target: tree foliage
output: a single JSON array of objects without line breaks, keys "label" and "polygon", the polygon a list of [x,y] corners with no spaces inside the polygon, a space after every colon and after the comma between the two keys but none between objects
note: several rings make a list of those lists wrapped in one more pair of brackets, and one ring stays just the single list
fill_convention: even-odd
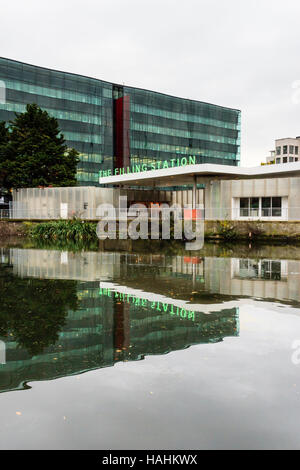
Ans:
[{"label": "tree foliage", "polygon": [[18,343],[19,347],[26,349],[30,356],[41,354],[44,349],[56,343],[59,337],[59,333],[63,328],[69,310],[77,310],[78,306],[77,291],[77,285],[76,281],[20,278],[13,274],[11,267],[0,267],[0,289],[1,293],[0,312],[0,337],[4,339],[9,336],[10,338]]},{"label": "tree foliage", "polygon": [[76,182],[76,172],[78,160],[78,151],[68,148],[59,127],[57,120],[35,104],[29,104],[24,113],[17,114],[14,120],[9,122],[8,128],[4,122],[0,122],[0,186],[6,189],[45,186],[74,186]]}]

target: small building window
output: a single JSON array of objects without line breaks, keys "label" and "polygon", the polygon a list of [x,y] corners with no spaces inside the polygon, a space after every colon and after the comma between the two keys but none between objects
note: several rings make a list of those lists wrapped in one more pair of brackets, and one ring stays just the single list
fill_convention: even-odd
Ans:
[{"label": "small building window", "polygon": [[286,145],[284,146],[283,147],[283,154],[287,154],[288,152],[288,146]]},{"label": "small building window", "polygon": [[295,146],[295,155],[298,155],[298,146]]},{"label": "small building window", "polygon": [[250,198],[250,216],[253,217],[258,217],[259,215],[259,198]]},{"label": "small building window", "polygon": [[287,157],[283,157],[283,163],[287,163]]},{"label": "small building window", "polygon": [[295,146],[291,145],[289,147],[289,154],[294,154],[294,147]]},{"label": "small building window", "polygon": [[259,198],[240,198],[240,216],[243,217],[258,217],[259,215]]},{"label": "small building window", "polygon": [[281,163],[281,159],[282,158],[278,157],[276,159],[276,164],[280,164]]},{"label": "small building window", "polygon": [[282,217],[282,197],[262,197],[260,198],[240,198],[240,217]]},{"label": "small building window", "polygon": [[290,156],[289,158],[289,162],[293,162],[294,161],[294,157]]},{"label": "small building window", "polygon": [[282,213],[282,198],[280,197],[263,197],[261,203],[261,208],[262,206],[261,213],[262,217],[281,217]]},{"label": "small building window", "polygon": [[269,260],[263,260],[243,259],[239,259],[239,268],[237,273],[237,277],[241,279],[253,279],[276,280],[282,280],[282,265],[281,261]]},{"label": "small building window", "polygon": [[281,155],[281,148],[282,147],[278,146],[276,148],[276,153],[277,155]]},{"label": "small building window", "polygon": [[240,198],[240,216],[243,217],[248,217],[249,215],[249,198]]},{"label": "small building window", "polygon": [[281,261],[265,260],[264,259],[261,263],[261,277],[262,279],[271,280],[281,280]]}]

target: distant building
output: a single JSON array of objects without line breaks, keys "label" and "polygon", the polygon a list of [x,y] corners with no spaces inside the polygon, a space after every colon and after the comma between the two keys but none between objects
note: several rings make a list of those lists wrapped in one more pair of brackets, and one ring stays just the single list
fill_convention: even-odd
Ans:
[{"label": "distant building", "polygon": [[284,138],[275,140],[275,150],[270,150],[270,155],[266,159],[266,164],[278,164],[298,161],[299,159],[300,135],[295,138]]}]

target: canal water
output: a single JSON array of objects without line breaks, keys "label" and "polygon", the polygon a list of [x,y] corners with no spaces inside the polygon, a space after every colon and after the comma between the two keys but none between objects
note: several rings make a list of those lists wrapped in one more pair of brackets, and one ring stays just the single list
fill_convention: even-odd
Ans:
[{"label": "canal water", "polygon": [[206,246],[198,253],[156,249],[136,252],[116,251],[70,251],[53,247],[43,249],[19,244],[0,247],[0,414],[1,418],[0,449],[277,449],[300,448],[299,426],[300,418],[300,248],[291,247]]}]

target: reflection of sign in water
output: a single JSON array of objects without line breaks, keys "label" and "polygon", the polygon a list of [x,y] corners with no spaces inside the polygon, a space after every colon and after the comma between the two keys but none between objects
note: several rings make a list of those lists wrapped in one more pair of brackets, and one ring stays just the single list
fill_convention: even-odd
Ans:
[{"label": "reflection of sign in water", "polygon": [[118,292],[108,288],[99,288],[99,295],[104,295],[125,302],[130,303],[134,305],[150,309],[154,309],[162,313],[168,313],[178,317],[195,321],[195,311],[191,311],[184,308],[167,303],[159,301],[151,301],[147,299],[139,297],[137,295]]},{"label": "reflection of sign in water", "polygon": [[0,340],[0,364],[6,364],[6,346],[4,342]]}]

